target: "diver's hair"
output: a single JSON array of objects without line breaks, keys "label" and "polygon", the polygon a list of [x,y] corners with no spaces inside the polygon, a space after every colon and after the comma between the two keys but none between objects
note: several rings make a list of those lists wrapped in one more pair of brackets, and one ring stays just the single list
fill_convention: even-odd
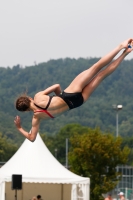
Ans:
[{"label": "diver's hair", "polygon": [[29,98],[26,94],[19,96],[16,101],[16,109],[20,111],[25,111],[29,109],[30,107],[30,102],[31,102]]},{"label": "diver's hair", "polygon": [[37,199],[40,199],[41,197],[41,195],[37,195]]}]

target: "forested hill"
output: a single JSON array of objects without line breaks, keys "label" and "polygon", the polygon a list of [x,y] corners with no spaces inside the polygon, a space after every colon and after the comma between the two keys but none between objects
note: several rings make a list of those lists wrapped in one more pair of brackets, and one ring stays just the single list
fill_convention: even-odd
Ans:
[{"label": "forested hill", "polygon": [[[31,120],[32,114],[25,113],[21,113],[16,110],[14,106],[15,99],[21,94],[27,90],[29,96],[33,97],[36,92],[43,90],[55,83],[59,83],[64,90],[77,74],[88,68],[99,59],[97,58],[93,58],[85,59],[81,58],[77,59],[71,59],[67,58],[65,59],[51,60],[45,63],[43,63],[33,66],[22,68],[19,65],[12,68],[4,68],[0,67],[0,132],[8,137],[12,139],[17,143],[21,143],[24,139],[16,129],[13,121],[16,115],[20,115],[22,118],[22,123],[23,127],[29,131],[31,127]],[[104,131],[115,132],[116,126],[116,111],[112,107],[113,104],[123,104],[123,109],[119,113],[119,134],[123,136],[129,136],[133,135],[133,59],[131,60],[125,60],[113,74],[106,78],[96,90],[87,102],[82,106],[76,109],[72,110],[53,120],[43,121],[41,122],[40,133],[56,134],[60,129],[63,126],[70,123],[78,123],[85,126],[94,127],[98,126]]]}]

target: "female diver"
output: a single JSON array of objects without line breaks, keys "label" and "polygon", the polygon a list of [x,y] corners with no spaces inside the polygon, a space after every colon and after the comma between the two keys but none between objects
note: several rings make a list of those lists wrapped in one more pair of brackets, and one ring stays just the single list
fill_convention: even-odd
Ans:
[{"label": "female diver", "polygon": [[[73,109],[80,106],[87,101],[92,93],[99,85],[103,80],[106,77],[116,70],[116,69],[123,60],[133,49],[133,39],[131,38],[126,40],[119,45],[113,50],[102,58],[96,63],[93,66],[79,74],[63,92],[62,91],[60,85],[56,84],[51,86],[46,89],[35,94],[34,99],[25,95],[19,97],[16,101],[16,109],[20,111],[33,111],[32,126],[30,133],[24,130],[21,125],[21,121],[19,116],[16,116],[14,122],[18,131],[28,139],[33,142],[36,138],[39,129],[40,121],[45,120],[50,118],[54,118],[68,110]],[[114,60],[114,58],[123,48],[124,50],[119,57]],[[55,96],[50,96],[48,95],[54,91]],[[106,66],[107,66],[104,70],[100,70]]]}]

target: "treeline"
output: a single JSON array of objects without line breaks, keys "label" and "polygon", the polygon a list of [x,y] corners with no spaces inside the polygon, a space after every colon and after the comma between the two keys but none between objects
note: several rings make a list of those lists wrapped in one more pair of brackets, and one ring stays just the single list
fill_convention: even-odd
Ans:
[{"label": "treeline", "polygon": [[[70,124],[63,127],[56,135],[52,136],[48,136],[44,134],[40,135],[48,148],[59,161],[65,166],[66,154],[66,137],[68,141],[68,152],[67,156],[68,160],[67,165],[70,171],[73,171],[74,173],[84,177],[88,177],[91,179],[90,190],[90,196],[91,200],[104,199],[102,195],[115,188],[117,184],[121,177],[121,173],[116,170],[116,166],[121,165],[128,165],[132,164],[132,159],[133,153],[132,149],[133,137],[129,139],[129,138],[116,137],[111,134],[107,132],[103,132],[98,128],[93,129],[83,126],[79,124]],[[5,137],[0,134],[0,161],[8,161],[12,154],[13,155],[17,149],[15,144],[14,144]]]},{"label": "treeline", "polygon": [[[88,134],[96,132],[105,135],[112,135],[112,137],[116,138],[113,134],[107,131],[103,132],[100,128],[95,128],[93,129],[86,126],[83,126],[79,124],[68,124],[59,129],[58,133],[54,135],[40,134],[42,138],[42,139],[49,150],[57,159],[58,161],[64,165],[66,164],[66,140],[67,138],[68,149],[68,153],[71,149],[71,139],[75,134],[77,138],[77,136],[80,135]],[[5,136],[4,134],[0,133],[0,162],[5,162],[9,160],[19,148],[19,145],[15,144],[15,142]],[[128,159],[126,162],[127,165],[132,165],[133,167],[133,136],[131,137],[120,137],[121,139],[121,144],[120,148],[123,149],[124,147],[128,147],[130,150],[130,154],[128,155]],[[100,139],[98,142],[98,139],[95,143],[99,144],[97,143],[101,144],[101,143]],[[108,146],[108,144],[106,140],[105,141],[101,141],[106,143],[106,146]],[[75,144],[76,146],[76,141],[77,139],[75,137]]]},{"label": "treeline", "polygon": [[[112,137],[116,140],[117,140],[117,136],[116,138],[113,134],[107,131],[103,132],[99,129],[101,128],[94,128],[94,129],[86,127],[87,126],[82,126],[79,124],[67,124],[59,130],[59,131],[56,135],[52,136],[48,136],[45,134],[41,134],[41,136],[45,144],[53,155],[57,158],[58,161],[64,165],[66,165],[66,148],[68,147],[68,152],[70,151],[72,146],[76,146],[79,144],[76,142],[78,138],[78,137],[83,135],[86,134],[91,135],[89,134],[97,133],[101,135],[103,134],[104,135],[112,135],[111,137]],[[127,147],[130,149],[130,152],[126,161],[126,164],[129,165],[133,166],[133,136],[131,137],[120,137],[120,136],[118,137],[121,141],[121,145],[120,146],[121,150]],[[109,149],[108,143],[105,138],[105,140],[101,141],[101,139],[96,139],[95,144],[98,147],[101,143],[105,143],[104,145]],[[74,137],[75,138],[75,145],[74,143],[74,139],[72,143],[72,138]],[[95,139],[95,134],[91,137]],[[90,142],[87,138],[88,145]],[[70,144],[73,143],[73,145]],[[92,146],[94,145],[92,144],[91,144]],[[67,142],[67,147],[66,144]]]},{"label": "treeline", "polygon": [[[41,63],[35,66],[31,66],[23,68],[18,65],[12,68],[8,67],[6,68],[0,67],[0,132],[4,135],[11,139],[16,143],[20,145],[24,139],[16,129],[13,122],[16,115],[20,115],[22,119],[22,126],[29,131],[31,127],[31,122],[32,114],[22,113],[16,111],[14,104],[16,98],[22,93],[27,92],[29,96],[33,97],[36,92],[43,90],[53,84],[57,83],[61,83],[62,90],[66,88],[76,75],[77,75],[82,71],[88,68],[100,59],[98,58],[94,58],[82,59],[84,58],[74,59],[67,58],[65,59],[51,60],[45,63]],[[112,106],[114,104],[123,104],[123,109],[119,113],[119,134],[124,137],[133,135],[133,90],[133,59],[123,61],[119,68],[111,75],[105,79],[92,95],[88,101],[83,106],[76,109],[72,110],[53,120],[46,121],[42,121],[39,132],[42,134],[51,135],[55,135],[59,132],[60,128],[67,124],[76,123],[89,127],[93,128],[98,127],[103,131],[107,131],[115,134],[116,130],[116,113]]]}]

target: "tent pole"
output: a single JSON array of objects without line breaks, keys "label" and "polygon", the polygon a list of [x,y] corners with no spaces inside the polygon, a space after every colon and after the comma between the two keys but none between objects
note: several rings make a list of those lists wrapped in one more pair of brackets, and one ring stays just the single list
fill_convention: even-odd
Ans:
[{"label": "tent pole", "polygon": [[63,184],[61,184],[61,200],[63,200]]},{"label": "tent pole", "polygon": [[66,138],[66,167],[68,170],[68,138]]}]

